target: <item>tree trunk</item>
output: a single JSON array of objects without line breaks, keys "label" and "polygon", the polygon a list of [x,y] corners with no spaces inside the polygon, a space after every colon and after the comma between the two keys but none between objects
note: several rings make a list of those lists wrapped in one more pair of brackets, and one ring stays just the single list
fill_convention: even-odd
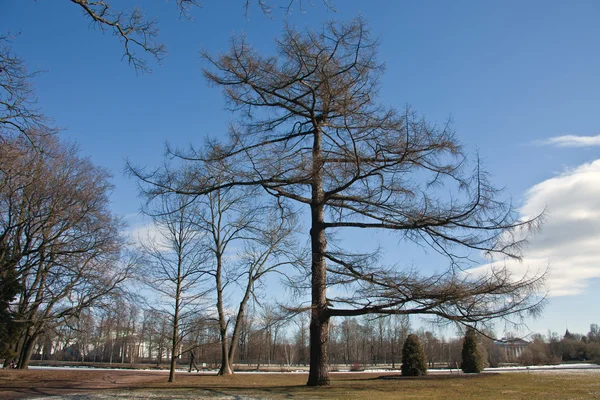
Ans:
[{"label": "tree trunk", "polygon": [[219,248],[217,251],[217,269],[216,274],[217,296],[217,308],[219,319],[219,324],[221,347],[221,366],[217,375],[230,375],[234,373],[230,365],[229,358],[229,351],[227,343],[227,324],[225,317],[223,302],[223,291],[221,278],[222,266],[222,256]]},{"label": "tree trunk", "polygon": [[219,370],[217,375],[229,375],[233,374],[233,370],[230,363],[228,355],[228,349],[226,335],[226,331],[221,333],[222,336],[225,335],[225,339],[222,339],[221,352],[221,366]]},{"label": "tree trunk", "polygon": [[393,336],[391,340],[391,349],[392,365],[392,369],[395,369],[395,332],[393,332]]},{"label": "tree trunk", "polygon": [[178,306],[179,300],[179,287],[178,290],[175,311],[174,316],[172,336],[172,347],[170,365],[170,369],[168,382],[173,382],[175,377],[176,361],[177,358],[176,349],[178,345],[178,330],[179,304]]},{"label": "tree trunk", "polygon": [[310,335],[310,370],[307,385],[314,386],[329,385],[328,345],[328,335],[329,317],[322,318],[317,311],[311,316]]},{"label": "tree trunk", "polygon": [[312,261],[311,269],[312,275],[312,295],[310,333],[310,370],[307,385],[314,386],[329,385],[328,335],[329,319],[326,296],[326,264],[325,260],[326,242],[324,223],[324,194],[322,182],[322,177],[321,132],[317,126],[314,136],[312,168],[313,174],[311,208],[311,228],[310,233],[311,239]]},{"label": "tree trunk", "polygon": [[18,364],[18,369],[27,369],[30,361],[34,346],[37,339],[37,333],[32,335],[27,335],[23,341],[23,345],[21,349]]},{"label": "tree trunk", "polygon": [[172,345],[169,377],[168,382],[173,382],[175,378],[175,374],[177,354],[176,350],[179,343],[179,334],[178,330],[179,320],[179,315],[181,300],[181,268],[182,264],[181,253],[179,253],[179,258],[178,265],[176,290],[175,299],[175,304],[173,320],[172,333]]},{"label": "tree trunk", "polygon": [[168,382],[173,382],[175,377],[176,361],[176,357],[174,353],[172,353],[171,358],[170,365],[170,369]]},{"label": "tree trunk", "polygon": [[121,364],[124,364],[127,346],[126,338],[127,332],[126,335],[124,335],[121,341]]},{"label": "tree trunk", "polygon": [[[110,338],[110,348],[109,361],[109,365],[112,365],[114,352],[114,345],[115,339]],[[116,338],[116,335],[115,336]]]},{"label": "tree trunk", "polygon": [[229,369],[233,372],[233,364],[239,338],[239,334],[244,317],[245,313],[245,308],[248,301],[250,297],[251,289],[254,282],[251,278],[249,278],[245,293],[243,298],[239,306],[231,341],[228,352],[228,359]]}]

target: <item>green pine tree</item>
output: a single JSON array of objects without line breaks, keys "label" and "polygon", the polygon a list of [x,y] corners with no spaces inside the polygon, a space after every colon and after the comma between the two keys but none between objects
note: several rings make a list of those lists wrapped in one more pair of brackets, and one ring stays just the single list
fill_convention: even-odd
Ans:
[{"label": "green pine tree", "polygon": [[401,370],[403,376],[418,376],[427,374],[427,358],[422,346],[417,336],[413,334],[409,334],[405,342],[402,351],[402,365]]},{"label": "green pine tree", "polygon": [[462,358],[461,369],[466,373],[480,373],[484,368],[484,361],[482,356],[478,348],[477,337],[475,330],[471,328],[468,328],[464,339],[462,351]]}]

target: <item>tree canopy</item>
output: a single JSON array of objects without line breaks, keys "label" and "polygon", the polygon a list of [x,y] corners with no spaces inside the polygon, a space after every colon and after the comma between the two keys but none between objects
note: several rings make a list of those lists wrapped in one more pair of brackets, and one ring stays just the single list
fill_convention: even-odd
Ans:
[{"label": "tree canopy", "polygon": [[6,137],[0,149],[0,267],[0,276],[12,278],[19,286],[2,287],[2,296],[6,298],[4,311],[9,313],[21,328],[19,342],[10,343],[20,353],[19,368],[27,368],[33,344],[46,327],[60,325],[69,317],[78,315],[85,308],[101,303],[105,297],[115,292],[123,281],[129,277],[131,265],[120,261],[125,242],[120,231],[123,225],[109,210],[108,193],[111,187],[108,181],[108,173],[77,154],[78,150],[75,146],[59,142],[58,136],[29,132],[28,136]]}]

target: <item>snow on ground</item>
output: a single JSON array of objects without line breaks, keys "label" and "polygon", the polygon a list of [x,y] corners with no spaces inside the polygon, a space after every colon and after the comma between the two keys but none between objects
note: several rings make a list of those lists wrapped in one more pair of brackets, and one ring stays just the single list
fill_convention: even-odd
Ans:
[{"label": "snow on ground", "polygon": [[65,395],[30,398],[30,400],[97,400],[120,399],[128,400],[163,399],[185,399],[204,400],[208,399],[227,400],[257,400],[256,398],[237,395],[230,395],[211,390],[194,389],[189,391],[179,390],[143,391],[110,390],[106,390],[96,393],[76,393]]},{"label": "snow on ground", "polygon": [[600,373],[600,365],[587,363],[579,363],[577,364],[565,364],[553,365],[531,366],[526,367],[522,366],[503,367],[497,368],[486,368],[485,371],[488,372],[507,372],[528,371],[532,372],[547,371],[562,371],[585,370],[598,370]]},{"label": "snow on ground", "polygon": [[[486,368],[484,372],[528,372],[551,371],[588,370],[598,370],[600,373],[600,365],[588,363],[579,363],[577,364],[564,364],[552,365],[530,366],[512,366],[493,368]],[[132,371],[135,369],[127,368],[104,368],[61,366],[31,366],[30,369],[47,370],[71,370],[76,369],[89,370],[108,371],[121,370]],[[399,370],[394,370],[383,368],[374,368],[361,371],[339,370],[334,373],[356,373],[399,372]],[[275,371],[268,372],[262,371],[236,371],[236,374],[254,374],[277,373],[308,373],[307,370],[298,369],[287,372]],[[428,373],[435,374],[446,374],[457,373],[458,369],[430,369]],[[134,371],[168,373],[168,369],[136,369]],[[193,371],[192,374],[206,374],[213,375],[217,373],[216,369],[212,370],[202,370],[199,372]],[[175,371],[182,373],[187,372],[187,369],[180,368]]]}]

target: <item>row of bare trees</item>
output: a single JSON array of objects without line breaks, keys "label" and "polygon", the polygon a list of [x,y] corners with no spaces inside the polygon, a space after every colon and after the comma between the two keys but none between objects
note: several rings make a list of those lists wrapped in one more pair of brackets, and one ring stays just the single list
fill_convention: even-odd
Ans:
[{"label": "row of bare trees", "polygon": [[[109,306],[86,310],[79,317],[44,331],[34,347],[32,358],[43,362],[60,361],[79,362],[86,365],[95,365],[99,363],[136,365],[151,364],[158,366],[171,363],[175,353],[175,368],[187,368],[193,354],[199,368],[220,369],[222,365],[221,336],[219,322],[214,316],[199,314],[180,326],[186,333],[173,354],[171,330],[173,316],[150,308],[140,308],[139,302],[120,299]],[[429,367],[456,368],[461,364],[462,338],[446,338],[423,328],[413,330],[407,316],[389,316],[382,318],[333,318],[330,328],[330,363],[340,369],[361,370],[365,368],[400,368],[401,349],[408,335],[415,332],[423,347]],[[290,319],[279,314],[273,306],[253,307],[243,317],[235,343],[238,350],[235,359],[228,359],[239,369],[288,370],[295,367],[306,367],[309,362],[308,324],[310,316],[305,313]],[[480,334],[478,340],[478,348],[486,366],[497,367],[503,365],[545,365],[566,362],[600,362],[600,342],[597,325],[593,323],[587,336],[568,332],[563,336],[550,331],[547,336],[534,334],[528,342],[508,336],[498,342]],[[233,343],[233,332],[228,330],[229,343]],[[515,352],[514,341],[519,342],[519,351]]]},{"label": "row of bare trees", "polygon": [[[214,316],[199,314],[181,325],[181,339],[172,353],[172,315],[151,308],[141,309],[137,302],[120,299],[113,304],[100,308],[90,309],[66,323],[47,330],[41,335],[34,348],[33,359],[44,361],[75,361],[88,364],[97,363],[122,364],[170,364],[175,356],[176,367],[185,367],[189,363],[191,352],[199,364],[212,368],[222,368],[221,335],[219,321]],[[286,318],[279,314],[272,305],[262,308],[252,307],[240,323],[235,344],[238,349],[235,360],[229,359],[231,363],[248,368],[289,368],[295,366],[307,366],[309,362],[308,324],[310,316],[305,313],[292,318]],[[400,350],[411,328],[407,317],[388,317],[374,320],[345,318],[334,320],[331,326],[331,364],[350,367],[383,366],[395,368],[400,364]],[[438,338],[432,332],[421,330],[417,331],[423,342],[431,363],[440,363],[460,357],[460,340],[449,342]],[[227,334],[230,343],[234,343],[234,332],[230,329]]]},{"label": "row of bare trees", "polygon": [[[182,338],[172,353],[172,315],[149,308],[141,308],[138,301],[119,299],[113,304],[100,308],[90,309],[65,324],[46,330],[35,345],[32,358],[43,362],[60,361],[78,362],[87,365],[97,365],[101,363],[135,365],[150,364],[163,367],[174,359],[176,368],[189,368],[192,352],[199,369],[222,369],[221,335],[219,322],[214,315],[200,314],[181,324]],[[417,334],[423,347],[429,367],[458,368],[461,362],[462,338],[447,338],[423,328],[413,329],[407,316],[390,316],[376,319],[367,316],[359,318],[333,318],[330,327],[330,363],[338,369],[361,370],[365,368],[400,368],[402,347],[409,333]],[[287,370],[297,367],[305,367],[309,364],[308,313],[288,318],[278,313],[276,307],[266,305],[261,308],[254,304],[241,320],[235,344],[238,350],[235,359],[228,359],[238,369]],[[600,358],[600,341],[597,334],[597,327],[594,323],[588,335],[567,333],[562,337],[553,332],[546,336],[535,334],[528,343],[520,340],[520,350],[514,353],[513,338],[495,341],[485,336],[479,336],[478,347],[486,366],[515,365],[540,365],[574,361],[598,362]],[[232,329],[227,332],[229,343],[234,343]]]},{"label": "row of bare trees", "polygon": [[[179,340],[174,353],[172,345],[172,315],[147,306],[142,308],[138,300],[119,298],[114,303],[98,308],[88,309],[77,318],[72,318],[66,323],[45,331],[34,346],[33,359],[40,360],[77,361],[83,363],[136,364],[149,363],[159,365],[172,362],[173,356],[177,365],[188,364],[192,352],[198,362],[214,368],[222,365],[222,343],[219,322],[217,316],[198,313],[193,317],[180,323]],[[295,345],[290,337],[307,337],[306,332],[302,335],[296,335],[293,330],[300,326],[306,328],[306,323],[298,324],[277,314],[273,306],[266,306],[255,312],[254,305],[239,323],[236,343],[237,351],[236,363],[254,364],[258,367],[271,364],[290,365],[296,361],[296,351],[291,349]],[[230,328],[227,333],[229,343],[233,342],[233,332]]]}]

